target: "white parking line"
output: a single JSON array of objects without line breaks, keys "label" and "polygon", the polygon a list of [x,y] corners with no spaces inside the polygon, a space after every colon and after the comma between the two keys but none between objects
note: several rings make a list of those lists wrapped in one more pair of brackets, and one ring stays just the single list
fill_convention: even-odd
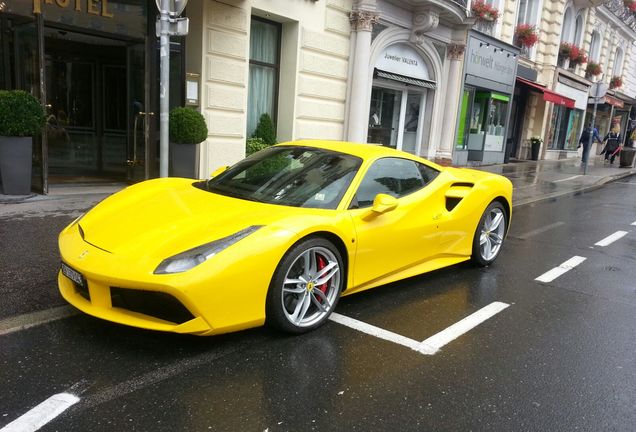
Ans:
[{"label": "white parking line", "polygon": [[552,269],[551,270],[536,278],[535,280],[541,282],[548,283],[554,280],[580,264],[587,259],[579,256],[575,256],[568,260],[557,267]]},{"label": "white parking line", "polygon": [[79,398],[69,393],[61,393],[52,396],[9,424],[2,428],[0,432],[32,432],[36,431],[51,421],[71,406],[79,402]]},{"label": "white parking line", "polygon": [[636,221],[632,222],[634,223],[631,223],[632,226],[636,226]]},{"label": "white parking line", "polygon": [[475,327],[503,310],[509,306],[509,304],[498,302],[494,302],[481,309],[433,336],[421,342],[406,337],[340,314],[334,313],[330,316],[330,320],[378,338],[398,344],[419,352],[426,355],[434,355],[444,346]]},{"label": "white parking line", "polygon": [[57,320],[63,319],[78,314],[78,310],[70,306],[63,306],[40,311],[21,315],[8,318],[0,321],[0,335],[3,335],[33,327]]},{"label": "white parking line", "polygon": [[557,182],[561,182],[571,180],[583,176],[581,175],[576,175],[562,179],[553,181],[553,183]]},{"label": "white parking line", "polygon": [[526,239],[535,235],[540,234],[549,230],[556,228],[565,224],[565,222],[561,221],[557,221],[557,222],[547,225],[537,229],[533,230],[521,235],[517,236],[518,238],[522,239]]},{"label": "white parking line", "polygon": [[595,244],[596,246],[600,246],[604,247],[609,245],[612,243],[628,234],[628,232],[624,231],[618,231],[613,234],[603,239],[596,243]]}]

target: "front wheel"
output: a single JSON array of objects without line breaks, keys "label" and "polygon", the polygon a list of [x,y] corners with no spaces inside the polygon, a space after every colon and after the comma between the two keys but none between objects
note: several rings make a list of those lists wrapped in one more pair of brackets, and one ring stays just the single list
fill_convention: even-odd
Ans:
[{"label": "front wheel", "polygon": [[287,332],[296,333],[302,333],[315,329],[325,322],[337,304],[344,283],[343,264],[339,251],[331,242],[321,238],[312,238],[301,242],[288,251],[279,264],[276,270],[268,291],[266,307],[266,317],[268,324]]},{"label": "front wheel", "polygon": [[506,213],[504,208],[501,203],[494,201],[487,208],[483,214],[477,227],[474,238],[472,252],[472,260],[477,264],[481,266],[486,266],[495,261],[501,249],[505,237],[507,224]]}]

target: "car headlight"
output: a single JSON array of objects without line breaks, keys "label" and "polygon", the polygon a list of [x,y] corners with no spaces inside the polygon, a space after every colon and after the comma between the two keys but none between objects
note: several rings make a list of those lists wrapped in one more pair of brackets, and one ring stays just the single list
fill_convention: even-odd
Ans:
[{"label": "car headlight", "polygon": [[214,241],[197,247],[163,260],[154,272],[154,274],[168,274],[184,272],[204,262],[225,249],[251,234],[262,227],[262,225],[251,226],[231,235]]}]

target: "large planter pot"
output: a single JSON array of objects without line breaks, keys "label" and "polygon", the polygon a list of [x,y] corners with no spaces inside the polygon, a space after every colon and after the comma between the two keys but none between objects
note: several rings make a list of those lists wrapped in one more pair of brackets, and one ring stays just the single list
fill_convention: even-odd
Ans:
[{"label": "large planter pot", "polygon": [[170,172],[172,177],[198,178],[199,152],[199,144],[180,144],[170,143]]},{"label": "large planter pot", "polygon": [[31,193],[32,153],[32,137],[6,137],[0,136],[0,171],[3,193],[9,195],[27,195]]},{"label": "large planter pot", "polygon": [[538,160],[541,144],[542,143],[536,142],[532,142],[531,145],[531,160]]}]

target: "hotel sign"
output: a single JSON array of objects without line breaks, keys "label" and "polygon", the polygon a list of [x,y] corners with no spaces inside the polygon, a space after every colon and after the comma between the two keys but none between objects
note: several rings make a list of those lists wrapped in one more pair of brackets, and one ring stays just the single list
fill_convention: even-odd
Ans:
[{"label": "hotel sign", "polygon": [[54,5],[60,8],[69,9],[79,12],[83,12],[94,15],[110,18],[114,17],[113,13],[110,12],[108,0],[33,0],[33,14],[42,14],[42,4]]}]

